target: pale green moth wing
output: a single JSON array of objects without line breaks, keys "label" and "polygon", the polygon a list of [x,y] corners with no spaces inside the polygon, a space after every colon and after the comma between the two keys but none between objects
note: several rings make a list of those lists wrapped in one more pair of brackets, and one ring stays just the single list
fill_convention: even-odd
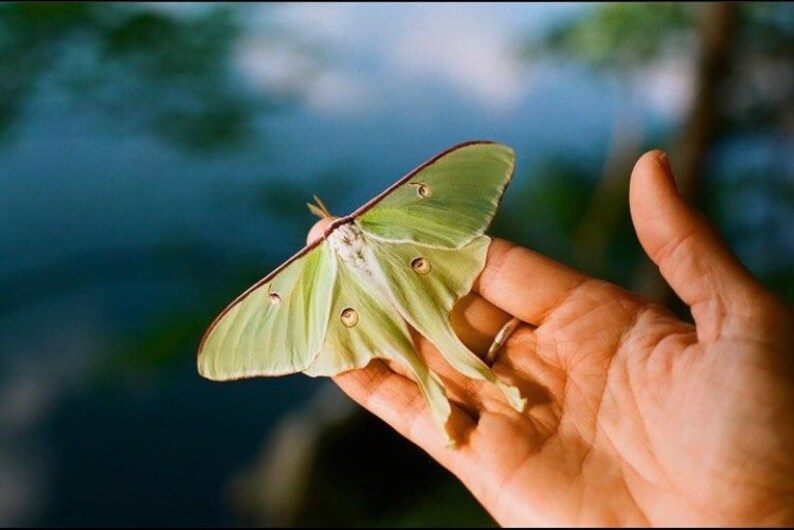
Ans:
[{"label": "pale green moth wing", "polygon": [[495,213],[514,168],[514,154],[509,147],[487,142],[473,142],[457,146],[431,159],[352,214],[331,223],[320,240],[308,246],[232,302],[210,326],[199,348],[199,372],[210,379],[223,380],[257,376],[273,376],[303,371],[311,376],[330,375],[365,366],[373,358],[393,359],[409,368],[423,393],[435,422],[446,426],[451,410],[440,381],[417,355],[406,322],[434,343],[453,367],[469,377],[487,380],[499,386],[513,407],[522,411],[524,403],[517,390],[499,380],[488,367],[460,342],[450,324],[449,314],[455,302],[470,290],[473,282],[484,266],[489,238],[483,234]]},{"label": "pale green moth wing", "polygon": [[458,338],[451,325],[449,315],[456,301],[470,291],[474,281],[484,266],[490,239],[482,234],[460,249],[446,249],[411,243],[397,243],[382,241],[371,241],[372,251],[378,263],[384,284],[388,286],[390,296],[405,320],[413,327],[434,344],[451,366],[468,377],[486,380],[498,386],[512,406],[522,412],[526,403],[516,388],[501,381],[482,360],[469,350]]},{"label": "pale green moth wing", "polygon": [[207,331],[199,347],[198,368],[201,375],[214,380],[227,380],[258,376],[276,376],[302,371],[310,365],[320,351],[328,324],[336,273],[336,261],[326,241],[321,241],[306,248],[233,301],[216,319]]},{"label": "pale green moth wing", "polygon": [[405,322],[393,306],[380,286],[367,274],[357,274],[343,263],[337,265],[338,274],[333,289],[331,311],[324,343],[314,362],[303,372],[311,376],[331,376],[350,370],[365,367],[372,359],[383,358],[398,361],[411,371],[427,402],[432,416],[446,434],[448,445],[453,443],[452,437],[446,429],[447,421],[451,409],[442,385],[437,377],[425,364],[417,354]]},{"label": "pale green moth wing", "polygon": [[513,174],[515,159],[513,150],[505,145],[483,142],[473,142],[452,148],[414,170],[381,195],[351,215],[356,218],[364,232],[373,237],[391,241],[408,241],[432,246],[460,248],[484,233],[496,212],[504,191]]}]

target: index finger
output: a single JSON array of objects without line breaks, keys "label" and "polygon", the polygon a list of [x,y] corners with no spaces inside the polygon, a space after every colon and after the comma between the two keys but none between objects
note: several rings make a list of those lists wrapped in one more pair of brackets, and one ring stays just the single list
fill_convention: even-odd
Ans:
[{"label": "index finger", "polygon": [[543,255],[501,239],[492,238],[485,266],[472,289],[494,305],[528,323],[539,326],[547,314],[557,307],[575,290],[589,279],[587,275]]}]

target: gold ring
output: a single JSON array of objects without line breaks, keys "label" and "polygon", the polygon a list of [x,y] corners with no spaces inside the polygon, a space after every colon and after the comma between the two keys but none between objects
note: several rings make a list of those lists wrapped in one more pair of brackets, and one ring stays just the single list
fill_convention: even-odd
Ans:
[{"label": "gold ring", "polygon": [[518,318],[514,317],[504,325],[502,327],[496,335],[493,342],[489,348],[485,358],[486,364],[491,365],[495,362],[497,353],[504,344],[518,327],[521,321]]}]

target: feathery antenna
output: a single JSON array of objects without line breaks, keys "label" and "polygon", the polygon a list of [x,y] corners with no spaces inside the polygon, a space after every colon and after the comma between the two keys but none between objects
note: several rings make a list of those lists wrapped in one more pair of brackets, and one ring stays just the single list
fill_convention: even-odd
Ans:
[{"label": "feathery antenna", "polygon": [[328,218],[332,217],[325,204],[317,195],[313,195],[314,203],[306,203],[308,208],[311,213],[321,218]]}]

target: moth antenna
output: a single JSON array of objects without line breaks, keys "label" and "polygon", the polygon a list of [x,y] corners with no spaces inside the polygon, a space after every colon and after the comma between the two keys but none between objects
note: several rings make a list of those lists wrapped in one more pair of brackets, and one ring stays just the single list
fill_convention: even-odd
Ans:
[{"label": "moth antenna", "polygon": [[314,215],[321,218],[325,218],[327,217],[325,213],[319,208],[315,205],[311,203],[306,203],[307,206],[310,212]]},{"label": "moth antenna", "polygon": [[313,195],[314,200],[316,204],[306,203],[311,213],[321,218],[329,218],[333,216],[331,214],[324,203],[317,195]]},{"label": "moth antenna", "polygon": [[327,216],[331,217],[332,216],[329,211],[327,207],[323,201],[317,195],[313,195],[316,204],[325,212],[326,212]]}]

